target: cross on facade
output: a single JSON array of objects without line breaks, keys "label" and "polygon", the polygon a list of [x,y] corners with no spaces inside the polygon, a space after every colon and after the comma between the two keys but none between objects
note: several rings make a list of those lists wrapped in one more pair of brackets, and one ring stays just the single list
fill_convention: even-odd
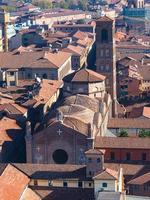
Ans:
[{"label": "cross on facade", "polygon": [[36,149],[35,157],[36,163],[40,163],[41,160],[42,162],[43,157],[40,152],[40,148],[39,145]]},{"label": "cross on facade", "polygon": [[60,129],[56,132],[60,135],[58,136],[60,136],[62,132]]}]

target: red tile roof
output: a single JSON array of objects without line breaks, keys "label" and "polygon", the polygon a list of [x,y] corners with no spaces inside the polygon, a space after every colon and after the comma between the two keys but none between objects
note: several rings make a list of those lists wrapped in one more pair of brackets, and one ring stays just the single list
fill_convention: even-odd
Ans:
[{"label": "red tile roof", "polygon": [[3,117],[0,121],[0,141],[1,145],[4,141],[12,141],[12,139],[7,135],[7,131],[13,129],[13,130],[16,129],[21,129],[20,126],[18,126],[15,120],[7,118],[8,117]]},{"label": "red tile roof", "polygon": [[150,118],[150,107],[149,107],[143,106],[145,107],[137,107],[139,108],[135,107],[133,108],[129,115],[129,118],[134,118],[143,117],[141,116],[148,118]]},{"label": "red tile roof", "polygon": [[107,22],[105,21],[109,22],[108,21],[112,22],[114,20],[112,19],[111,18],[107,16],[104,16],[99,18],[95,21],[98,22]]},{"label": "red tile roof", "polygon": [[79,199],[86,200],[94,200],[94,189],[92,188],[74,188],[66,187],[68,188],[54,187],[44,187],[32,186],[31,188],[38,194],[41,196],[43,200],[75,200]]},{"label": "red tile roof", "polygon": [[102,75],[98,73],[88,69],[83,69],[76,71],[66,76],[63,80],[66,82],[86,82],[91,83],[96,82],[100,82],[105,80],[105,76]]},{"label": "red tile roof", "polygon": [[3,172],[0,177],[0,186],[1,184],[0,191],[0,199],[3,200],[19,200],[21,196],[29,182],[29,179],[25,174],[18,170],[14,167],[11,165],[9,163]]},{"label": "red tile roof", "polygon": [[97,173],[93,178],[93,179],[104,180],[114,180],[118,179],[118,172],[114,170],[107,168]]},{"label": "red tile roof", "polygon": [[89,150],[84,153],[87,154],[102,154],[102,156],[105,152],[105,150],[101,150],[97,149],[99,150],[95,149],[89,149]]},{"label": "red tile roof", "polygon": [[144,138],[136,137],[131,139],[130,137],[105,137],[97,136],[95,142],[95,148],[98,149],[112,149],[110,148],[116,149],[114,148],[119,149],[150,149],[150,138]]},{"label": "red tile roof", "polygon": [[150,119],[144,119],[132,118],[134,119],[128,118],[111,118],[110,120],[109,118],[108,127],[109,129],[122,128],[126,128],[126,129],[130,128],[145,129],[150,129]]},{"label": "red tile roof", "polygon": [[148,165],[146,166],[145,166],[136,173],[134,177],[133,175],[133,178],[127,183],[129,184],[138,185],[142,185],[148,182],[150,182],[150,166]]}]

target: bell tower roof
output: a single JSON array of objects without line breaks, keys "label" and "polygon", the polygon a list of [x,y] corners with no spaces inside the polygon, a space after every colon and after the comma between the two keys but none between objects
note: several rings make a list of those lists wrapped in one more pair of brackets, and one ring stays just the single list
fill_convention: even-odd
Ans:
[{"label": "bell tower roof", "polygon": [[115,21],[111,18],[105,15],[105,16],[97,18],[97,20],[95,21],[100,22],[108,22],[106,21],[111,22]]}]

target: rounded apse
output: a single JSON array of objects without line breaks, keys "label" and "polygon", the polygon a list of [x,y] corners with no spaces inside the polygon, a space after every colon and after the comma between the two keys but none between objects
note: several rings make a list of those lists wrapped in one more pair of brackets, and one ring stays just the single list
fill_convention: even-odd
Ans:
[{"label": "rounded apse", "polygon": [[54,151],[53,156],[52,154],[54,162],[57,164],[65,164],[68,160],[68,156],[67,152],[61,149],[57,149],[59,150]]}]

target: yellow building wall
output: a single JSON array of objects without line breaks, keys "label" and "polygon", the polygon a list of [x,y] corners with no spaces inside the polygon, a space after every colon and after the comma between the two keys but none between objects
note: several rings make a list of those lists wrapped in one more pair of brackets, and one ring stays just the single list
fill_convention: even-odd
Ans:
[{"label": "yellow building wall", "polygon": [[[78,186],[78,179],[73,180],[63,179],[58,180],[60,179],[56,180],[52,180],[51,182],[51,185],[55,187],[63,187],[63,183],[65,180],[68,184],[67,188],[68,187],[77,188]],[[93,181],[82,181],[83,188],[93,188],[94,186],[94,185]],[[47,180],[36,180],[37,185],[40,186],[49,186],[49,181]],[[30,185],[32,186],[35,185],[35,182],[32,178],[29,184]],[[91,183],[91,186],[89,186],[89,183]]]}]

